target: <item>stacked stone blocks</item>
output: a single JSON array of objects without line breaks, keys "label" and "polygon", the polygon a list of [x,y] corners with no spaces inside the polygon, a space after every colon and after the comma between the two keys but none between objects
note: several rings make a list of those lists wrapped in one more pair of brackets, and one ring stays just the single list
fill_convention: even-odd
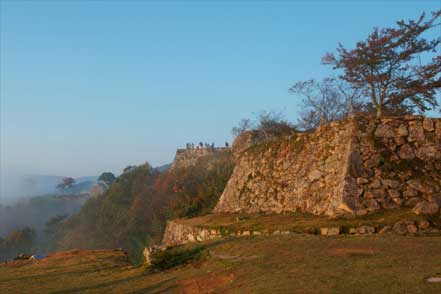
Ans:
[{"label": "stacked stone blocks", "polygon": [[267,134],[260,134],[256,131],[244,133],[236,139],[233,145],[233,152],[237,162],[235,169],[214,211],[218,213],[232,212],[251,213],[278,213],[299,211],[336,217],[347,215],[363,215],[383,209],[392,209],[404,206],[415,207],[415,213],[437,214],[441,205],[441,119],[429,118],[419,116],[386,117],[380,120],[366,117],[353,117],[341,122],[336,122],[326,125],[311,133],[300,133],[285,137],[272,137]]}]

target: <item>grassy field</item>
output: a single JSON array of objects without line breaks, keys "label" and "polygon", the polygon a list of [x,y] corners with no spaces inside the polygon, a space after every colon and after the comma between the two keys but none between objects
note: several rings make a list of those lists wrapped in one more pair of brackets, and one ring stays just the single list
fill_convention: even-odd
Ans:
[{"label": "grassy field", "polygon": [[[386,235],[324,237],[323,235],[287,235],[229,239],[203,244],[202,252],[193,260],[186,264],[160,272],[153,273],[143,267],[134,267],[127,263],[121,251],[76,251],[55,254],[44,260],[31,262],[27,261],[13,264],[0,265],[0,290],[1,294],[14,293],[51,293],[55,294],[84,293],[441,293],[441,283],[426,283],[425,278],[441,276],[441,236],[425,237]],[[183,246],[179,250],[189,250],[201,244]]]}]

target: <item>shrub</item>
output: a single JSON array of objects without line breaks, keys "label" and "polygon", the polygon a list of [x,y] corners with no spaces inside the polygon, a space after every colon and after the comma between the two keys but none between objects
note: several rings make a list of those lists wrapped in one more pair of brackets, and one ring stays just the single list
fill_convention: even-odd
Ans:
[{"label": "shrub", "polygon": [[232,128],[232,132],[233,136],[237,136],[243,132],[253,130],[260,130],[277,136],[293,134],[296,131],[294,125],[284,118],[284,116],[281,112],[269,111],[262,111],[254,120],[248,119],[242,119],[237,126]]},{"label": "shrub", "polygon": [[151,268],[155,270],[164,270],[187,264],[201,259],[205,255],[203,254],[205,247],[204,245],[200,245],[195,247],[189,248],[185,246],[180,246],[167,249],[154,255],[152,261]]}]

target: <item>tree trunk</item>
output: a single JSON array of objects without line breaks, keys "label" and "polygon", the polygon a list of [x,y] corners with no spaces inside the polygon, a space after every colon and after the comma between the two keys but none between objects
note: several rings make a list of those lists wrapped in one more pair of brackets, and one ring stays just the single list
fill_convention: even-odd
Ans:
[{"label": "tree trunk", "polygon": [[376,118],[381,118],[382,116],[382,106],[380,105],[379,104],[376,108]]}]

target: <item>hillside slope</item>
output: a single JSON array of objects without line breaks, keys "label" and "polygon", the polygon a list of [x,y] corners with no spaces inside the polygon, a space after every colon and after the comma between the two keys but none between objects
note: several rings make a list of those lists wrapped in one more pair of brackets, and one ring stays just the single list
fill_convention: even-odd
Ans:
[{"label": "hillside slope", "polygon": [[131,261],[140,262],[142,258],[142,251],[144,247],[160,241],[167,219],[179,217],[191,217],[209,213],[216,204],[231,174],[234,165],[228,152],[207,152],[193,160],[191,165],[176,166],[164,172],[154,169],[147,163],[133,168],[119,176],[105,193],[97,197],[93,197],[82,207],[81,211],[64,222],[61,228],[57,239],[53,241],[55,250],[82,249],[124,248],[128,250]]}]

